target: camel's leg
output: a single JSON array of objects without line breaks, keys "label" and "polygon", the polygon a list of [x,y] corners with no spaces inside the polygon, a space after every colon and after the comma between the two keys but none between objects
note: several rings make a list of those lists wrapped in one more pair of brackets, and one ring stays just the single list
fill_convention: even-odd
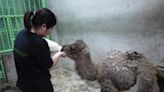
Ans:
[{"label": "camel's leg", "polygon": [[157,81],[156,75],[153,75],[149,74],[151,75],[140,74],[139,76],[138,74],[137,85],[138,87],[137,92],[159,92],[159,87]]},{"label": "camel's leg", "polygon": [[101,92],[119,92],[119,91],[115,89],[103,88],[102,87]]},{"label": "camel's leg", "polygon": [[111,81],[103,81],[105,82],[101,83],[101,92],[119,92],[119,91],[114,85]]},{"label": "camel's leg", "polygon": [[112,87],[113,85],[112,86],[108,87],[110,86],[106,87],[102,87],[101,90],[101,92],[119,92],[118,89],[117,89],[114,87]]}]

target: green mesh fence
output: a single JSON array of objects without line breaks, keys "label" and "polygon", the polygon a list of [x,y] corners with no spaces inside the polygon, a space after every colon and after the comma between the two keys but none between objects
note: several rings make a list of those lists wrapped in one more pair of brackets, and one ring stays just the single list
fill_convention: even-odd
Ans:
[{"label": "green mesh fence", "polygon": [[1,54],[0,56],[0,80],[5,80],[5,74],[3,64]]},{"label": "green mesh fence", "polygon": [[34,11],[42,7],[46,7],[46,0],[0,0],[0,53],[2,53],[7,52],[12,50],[13,44],[15,37],[15,36],[19,30],[23,28],[23,16],[25,12],[31,10],[29,11]]},{"label": "green mesh fence", "polygon": [[[29,11],[34,11],[40,8],[48,6],[47,5],[47,1],[45,0],[0,0],[0,54],[3,53],[9,52],[12,51],[15,37],[18,32],[22,29],[23,29],[23,16],[25,12],[31,10]],[[3,77],[4,77],[3,74],[3,69],[0,67],[0,78]],[[1,66],[2,66],[2,60],[0,57],[0,66]]]}]

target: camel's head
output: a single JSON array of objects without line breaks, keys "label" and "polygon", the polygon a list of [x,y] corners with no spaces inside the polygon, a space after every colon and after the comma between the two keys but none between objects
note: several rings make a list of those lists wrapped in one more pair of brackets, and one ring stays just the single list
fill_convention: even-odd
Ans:
[{"label": "camel's head", "polygon": [[63,51],[65,52],[70,59],[77,60],[79,57],[80,56],[88,53],[88,51],[89,53],[88,48],[86,44],[83,40],[76,40],[75,42],[71,44],[63,45],[62,50]]}]

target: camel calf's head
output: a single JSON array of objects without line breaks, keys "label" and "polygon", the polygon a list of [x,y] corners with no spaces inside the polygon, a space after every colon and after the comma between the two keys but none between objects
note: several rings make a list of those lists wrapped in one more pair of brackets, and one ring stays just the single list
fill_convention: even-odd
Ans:
[{"label": "camel calf's head", "polygon": [[74,43],[70,44],[63,45],[62,50],[63,51],[66,53],[69,58],[74,60],[78,59],[80,55],[83,55],[88,53],[88,51],[86,43],[82,40],[76,40]]}]

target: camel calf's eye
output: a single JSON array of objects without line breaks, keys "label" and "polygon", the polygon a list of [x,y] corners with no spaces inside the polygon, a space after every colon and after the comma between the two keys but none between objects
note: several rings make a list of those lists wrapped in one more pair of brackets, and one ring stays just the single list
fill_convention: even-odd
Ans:
[{"label": "camel calf's eye", "polygon": [[70,50],[75,50],[76,48],[76,44],[75,46],[74,44],[70,46]]}]

